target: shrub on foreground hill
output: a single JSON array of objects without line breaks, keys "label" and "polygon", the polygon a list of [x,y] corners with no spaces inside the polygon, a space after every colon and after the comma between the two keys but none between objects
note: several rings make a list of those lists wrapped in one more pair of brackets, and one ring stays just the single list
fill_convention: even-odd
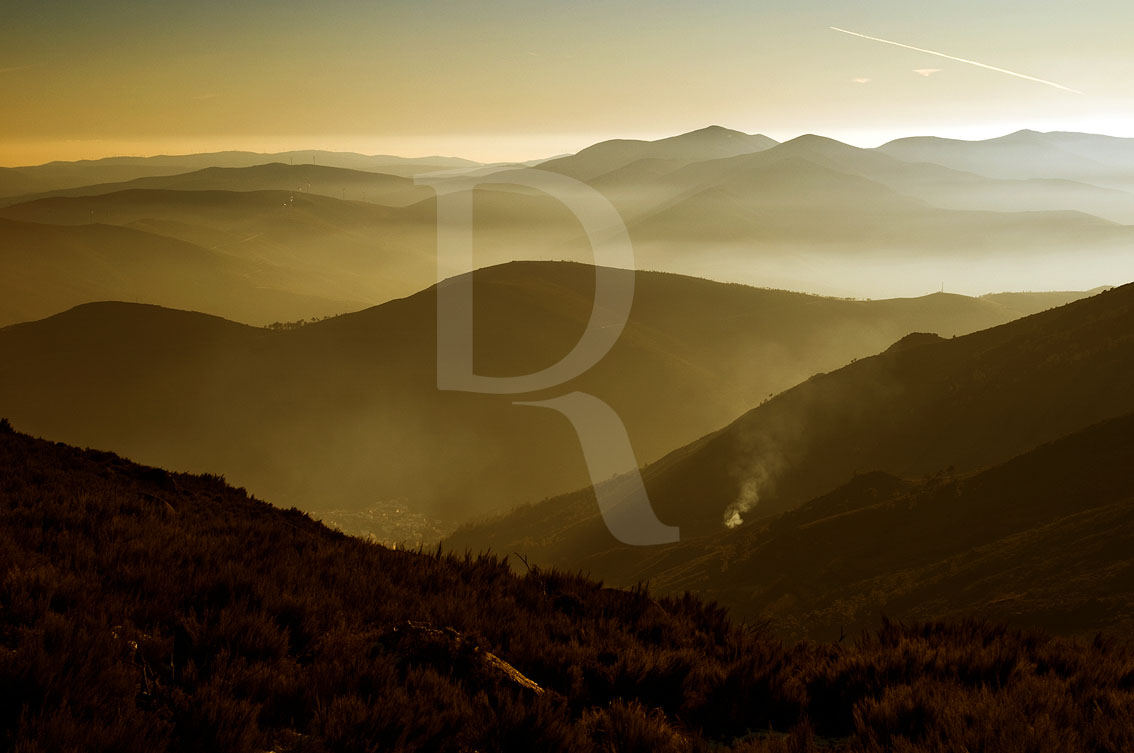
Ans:
[{"label": "shrub on foreground hill", "polygon": [[0,748],[21,751],[651,751],[884,751],[1134,751],[1134,652],[1103,640],[1085,644],[978,623],[907,626],[885,623],[879,633],[852,645],[783,644],[760,630],[733,625],[722,609],[690,597],[653,600],[646,590],[616,591],[575,575],[537,570],[518,578],[500,559],[393,551],[330,531],[296,510],[281,511],[228,487],[217,477],[168,474],[104,454],[0,432]]}]

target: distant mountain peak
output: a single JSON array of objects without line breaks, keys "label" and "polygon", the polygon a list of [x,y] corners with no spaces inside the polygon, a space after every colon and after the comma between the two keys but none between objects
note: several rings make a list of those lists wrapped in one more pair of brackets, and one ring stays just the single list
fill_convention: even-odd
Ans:
[{"label": "distant mountain peak", "polygon": [[652,141],[617,139],[603,141],[585,148],[574,155],[541,163],[541,168],[554,170],[584,180],[594,178],[636,161],[644,159],[664,159],[690,162],[722,158],[766,150],[777,145],[775,140],[760,134],[748,134],[716,125],[712,125],[693,131]]},{"label": "distant mountain peak", "polygon": [[1022,129],[992,140],[990,141],[1015,141],[1038,142],[1047,138],[1048,134],[1038,131],[1030,129]]},{"label": "distant mountain peak", "polygon": [[674,136],[661,139],[650,143],[656,144],[697,143],[709,146],[716,144],[733,144],[737,142],[743,142],[745,150],[752,145],[759,149],[774,146],[777,142],[761,134],[751,134],[714,124]]},{"label": "distant mountain peak", "polygon": [[805,134],[782,143],[776,148],[781,149],[814,149],[856,151],[857,148],[843,142],[827,137],[814,134]]},{"label": "distant mountain peak", "polygon": [[703,136],[718,138],[722,137],[727,138],[734,138],[738,137],[745,138],[749,137],[749,134],[715,124],[681,134],[672,138],[683,138]]}]

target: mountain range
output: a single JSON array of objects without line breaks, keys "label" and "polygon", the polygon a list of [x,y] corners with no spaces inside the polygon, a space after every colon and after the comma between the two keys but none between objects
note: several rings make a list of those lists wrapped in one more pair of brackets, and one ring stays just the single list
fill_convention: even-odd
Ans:
[{"label": "mountain range", "polygon": [[[532,562],[579,568],[620,584],[647,579],[679,589],[702,590],[746,615],[776,618],[798,633],[814,628],[819,634],[877,619],[877,609],[916,617],[922,608],[941,615],[984,608],[1001,618],[1026,618],[1057,628],[1085,631],[1129,625],[1129,591],[1109,586],[1128,582],[1123,552],[1128,550],[1129,468],[1134,399],[1124,385],[1134,361],[1134,286],[1129,285],[1006,324],[955,338],[913,333],[878,355],[811,378],[749,412],[731,424],[673,452],[642,470],[651,502],[663,523],[680,526],[684,544],[645,548],[620,546],[605,529],[590,489],[516,510],[504,517],[460,530],[448,541],[456,550],[518,551]],[[1057,571],[1061,555],[1040,553],[1063,533],[1080,543],[1068,550],[1065,570]],[[1106,592],[1116,597],[1114,603],[1092,602]]]},{"label": "mountain range", "polygon": [[[890,290],[944,290],[946,280],[982,290],[1091,287],[1134,278],[1130,255],[1134,194],[1130,141],[1079,134],[1022,132],[980,143],[910,138],[866,150],[811,134],[786,141],[712,127],[657,141],[612,140],[538,165],[606,195],[624,219],[638,256],[637,290],[629,325],[606,360],[556,391],[520,396],[439,392],[436,387],[436,200],[411,176],[439,169],[475,169],[487,179],[475,195],[476,370],[485,375],[523,374],[554,364],[579,339],[591,312],[594,280],[589,232],[600,241],[609,228],[585,228],[556,198],[508,183],[518,166],[328,153],[223,154],[68,163],[0,171],[0,323],[0,386],[0,412],[37,434],[126,453],[148,463],[219,473],[286,504],[300,504],[341,528],[389,542],[435,541],[463,523],[447,544],[457,549],[521,552],[530,565],[578,568],[623,586],[647,579],[666,592],[697,591],[787,635],[828,638],[870,628],[882,612],[911,620],[977,614],[1066,633],[1127,630],[1132,624],[1121,554],[1129,545],[1127,467],[1132,403],[1123,384],[1134,360],[1132,287],[1076,292],[894,297]],[[589,482],[577,438],[560,415],[513,404],[575,390],[595,395],[623,419],[658,517],[682,530],[681,543],[657,548],[621,547],[605,530]],[[880,300],[823,297],[735,283],[746,279],[810,290],[851,290]],[[1067,555],[1041,555],[1059,540],[1076,542]]]},{"label": "mountain range", "polygon": [[[6,224],[0,263],[14,272],[1,283],[7,297],[15,301],[36,292],[16,285],[16,267],[48,244],[40,238],[64,232],[83,239],[91,254],[107,261],[111,270],[132,270],[118,237],[129,232],[142,235],[158,255],[177,249],[194,257],[190,279],[214,275],[223,278],[228,268],[239,267],[249,294],[239,309],[210,300],[207,292],[186,282],[175,298],[164,297],[179,284],[175,276],[167,277],[163,285],[152,286],[123,279],[103,297],[72,297],[68,305],[118,298],[168,304],[184,300],[186,308],[258,324],[343,313],[414,292],[434,279],[435,256],[432,248],[419,243],[402,244],[392,234],[392,216],[397,210],[361,202],[341,201],[312,193],[272,190],[235,191],[135,189],[91,196],[43,198],[0,210],[0,217],[21,225]],[[88,280],[87,269],[59,263],[49,256],[40,260],[54,272],[44,280],[46,289],[72,289]],[[259,309],[251,306],[260,291],[269,291],[278,298],[291,295],[292,305]]]},{"label": "mountain range", "polygon": [[[901,141],[866,150],[810,134],[779,144],[766,137],[714,127],[655,141],[613,140],[538,165],[577,179],[608,197],[626,222],[639,267],[728,281],[845,296],[898,297],[942,288],[978,293],[1000,290],[1088,289],[1134,278],[1129,246],[1134,218],[1134,170],[1128,140],[1069,134],[1022,133],[986,142]],[[120,225],[152,234],[155,247],[167,238],[199,247],[190,277],[231,275],[232,256],[244,261],[245,301],[236,306],[202,295],[190,284],[173,300],[160,293],[176,283],[123,276],[116,285],[86,291],[78,270],[44,259],[44,283],[71,294],[54,299],[72,305],[111,298],[175,305],[253,324],[311,319],[346,312],[413,294],[436,281],[437,217],[431,188],[414,185],[409,175],[430,169],[479,169],[489,182],[475,192],[475,267],[520,259],[594,261],[587,232],[603,237],[608,228],[587,228],[553,197],[507,184],[515,165],[485,166],[455,159],[415,160],[304,152],[273,155],[230,153],[50,164],[12,174],[0,218],[39,225]],[[0,239],[0,267],[9,270],[39,247],[30,227]],[[53,312],[24,302],[15,274],[0,275],[0,296],[11,301],[8,324]],[[121,267],[112,233],[88,237],[92,256]],[[1074,264],[1064,252],[1076,248]]]},{"label": "mountain range", "polygon": [[474,161],[450,157],[409,158],[387,155],[364,155],[355,153],[317,150],[303,150],[277,153],[263,153],[232,151],[211,153],[144,157],[110,157],[102,159],[67,162],[58,161],[34,166],[0,168],[0,197],[60,190],[107,183],[117,183],[145,177],[169,176],[211,168],[233,168],[254,167],[275,163],[320,165],[404,176],[410,176],[423,172],[479,166]]},{"label": "mountain range", "polygon": [[[904,142],[892,142],[877,149],[858,148],[816,135],[805,135],[779,145],[771,141],[756,149],[730,154],[719,149],[705,149],[705,156],[696,160],[656,157],[627,161],[614,154],[587,180],[625,204],[642,200],[641,191],[655,185],[662,200],[726,182],[784,161],[799,160],[845,175],[858,176],[943,209],[1015,211],[1077,210],[1129,225],[1134,217],[1134,193],[1074,180],[1067,176],[1084,173],[1055,165],[1040,166],[1024,158],[1019,175],[986,174],[966,167],[986,164],[978,153],[969,162],[946,159],[935,160],[933,151],[920,152],[903,146]],[[1115,174],[1129,174],[1133,163],[1125,153],[1131,148],[1122,140],[1117,141],[1109,160]],[[958,142],[957,151],[963,154],[965,149],[997,151],[1000,141],[985,142]],[[543,169],[561,170],[572,175],[571,158],[563,158],[540,164]]]},{"label": "mountain range", "polygon": [[[436,296],[432,287],[413,296],[289,331],[269,331],[195,313],[130,303],[88,304],[40,321],[0,328],[0,411],[31,431],[83,445],[109,447],[155,464],[216,471],[283,502],[356,514],[373,508],[415,511],[450,521],[464,520],[581,486],[588,479],[576,439],[566,422],[553,412],[513,406],[511,396],[439,392],[436,387]],[[561,389],[585,391],[607,402],[624,420],[639,462],[653,461],[671,449],[728,423],[748,408],[812,375],[877,351],[908,331],[933,330],[948,336],[983,329],[1081,296],[1073,293],[979,298],[937,294],[915,299],[851,301],[705,281],[668,274],[638,272],[630,322],[614,349],[598,366]],[[526,374],[556,362],[578,341],[592,310],[594,268],[577,264],[530,261],[475,272],[475,364],[479,374]],[[369,529],[385,538],[390,534],[380,526]]]},{"label": "mountain range", "polygon": [[[212,312],[259,324],[293,320],[297,312],[317,318],[364,306],[364,302],[341,297],[329,286],[312,286],[295,271],[254,258],[231,255],[214,248],[144,230],[138,225],[53,225],[0,219],[0,289],[0,325],[37,320],[91,301],[137,301]],[[306,289],[327,292],[332,298],[297,291]]]},{"label": "mountain range", "polygon": [[709,127],[679,135],[652,141],[617,139],[600,142],[572,155],[563,156],[539,163],[541,169],[551,170],[581,180],[592,180],[615,170],[643,161],[667,162],[671,164],[695,162],[757,152],[774,146],[779,142],[759,134],[750,135],[718,126]]},{"label": "mountain range", "polygon": [[93,184],[55,190],[38,194],[26,193],[4,203],[22,203],[46,198],[92,196],[138,190],[185,191],[287,191],[297,193],[311,193],[354,201],[368,201],[374,203],[400,205],[417,202],[432,195],[429,189],[415,186],[412,178],[375,172],[307,163],[294,165],[275,162],[239,167],[209,167],[187,173],[141,177],[125,181]]},{"label": "mountain range", "polygon": [[1079,181],[1126,190],[1134,189],[1130,174],[1131,167],[1134,163],[1134,139],[1089,134],[1062,132],[1043,133],[1031,130],[1023,130],[1002,137],[979,141],[965,141],[932,137],[918,137],[898,139],[881,146],[878,150],[907,161],[933,163],[992,177],[1029,180],[1036,179],[1053,179]]}]

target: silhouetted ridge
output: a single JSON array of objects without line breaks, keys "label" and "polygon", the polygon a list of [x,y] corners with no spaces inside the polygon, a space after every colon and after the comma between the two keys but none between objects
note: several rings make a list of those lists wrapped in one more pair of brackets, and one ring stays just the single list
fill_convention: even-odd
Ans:
[{"label": "silhouetted ridge", "polygon": [[[37,433],[78,444],[108,447],[149,462],[200,471],[216,470],[285,504],[318,504],[317,512],[349,514],[352,533],[373,532],[385,541],[437,541],[436,525],[403,525],[405,509],[450,525],[584,485],[588,477],[577,440],[552,412],[516,408],[508,397],[437,391],[436,385],[436,289],[337,317],[276,332],[142,306],[82,307],[59,317],[0,330],[0,388],[0,411]],[[626,424],[638,460],[645,463],[728,423],[772,393],[883,349],[910,331],[964,333],[1002,323],[1018,314],[1004,302],[959,297],[869,301],[841,300],[654,272],[637,272],[630,321],[620,340],[602,362],[569,385],[607,401]],[[576,263],[518,262],[482,269],[473,274],[476,369],[480,374],[500,376],[533,373],[557,362],[577,343],[593,310],[594,267]],[[1043,295],[1021,302],[1025,311],[1047,306]]]}]

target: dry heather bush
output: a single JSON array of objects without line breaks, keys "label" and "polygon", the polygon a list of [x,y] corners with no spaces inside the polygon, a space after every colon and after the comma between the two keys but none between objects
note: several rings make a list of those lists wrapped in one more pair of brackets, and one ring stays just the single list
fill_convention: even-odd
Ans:
[{"label": "dry heather bush", "polygon": [[[918,625],[884,624],[877,634],[850,645],[785,645],[766,632],[734,626],[722,609],[690,597],[654,599],[646,589],[611,590],[581,576],[535,569],[519,578],[498,558],[393,551],[330,531],[296,510],[278,510],[212,478],[152,472],[113,456],[0,432],[0,749],[24,751],[259,751],[330,753],[361,751],[737,751],[887,750],[1134,751],[1134,655],[1128,647],[1103,640],[1085,644],[976,622]],[[509,663],[544,692],[516,683],[484,662],[488,651]],[[390,638],[407,622],[428,627],[416,639]]]}]

